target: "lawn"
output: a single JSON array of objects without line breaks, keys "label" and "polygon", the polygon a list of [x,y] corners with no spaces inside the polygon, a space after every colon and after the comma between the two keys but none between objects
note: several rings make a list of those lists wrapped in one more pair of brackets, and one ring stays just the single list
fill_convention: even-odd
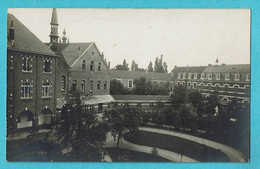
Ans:
[{"label": "lawn", "polygon": [[111,158],[113,162],[172,162],[167,159],[157,156],[150,154],[133,151],[123,149],[113,148],[108,148],[106,149]]},{"label": "lawn", "polygon": [[222,152],[198,143],[193,142],[191,141],[176,137],[167,135],[149,132],[144,131],[140,131],[139,135],[136,138],[129,133],[127,133],[124,137],[124,139],[128,141],[136,144],[159,148],[164,149],[178,153],[189,157],[202,162],[228,162],[229,160],[227,156]]}]

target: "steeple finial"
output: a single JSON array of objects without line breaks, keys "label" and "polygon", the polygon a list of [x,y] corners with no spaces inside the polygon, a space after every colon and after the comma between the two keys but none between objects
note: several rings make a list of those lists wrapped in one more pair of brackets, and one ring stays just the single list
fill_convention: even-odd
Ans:
[{"label": "steeple finial", "polygon": [[65,28],[64,28],[62,40],[62,43],[66,43],[67,41],[66,33]]},{"label": "steeple finial", "polygon": [[218,65],[219,61],[217,56],[217,58],[215,62],[216,65]]}]

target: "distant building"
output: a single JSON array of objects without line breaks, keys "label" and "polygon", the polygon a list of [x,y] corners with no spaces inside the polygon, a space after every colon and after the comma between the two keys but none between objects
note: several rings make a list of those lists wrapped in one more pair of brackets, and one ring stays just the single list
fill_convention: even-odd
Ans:
[{"label": "distant building", "polygon": [[7,44],[7,113],[7,121],[8,133],[16,130],[17,129],[40,126],[44,124],[50,124],[56,117],[56,98],[57,68],[61,58],[51,50],[43,43],[14,16],[12,14],[8,14],[7,23],[7,31],[8,35]]},{"label": "distant building", "polygon": [[119,81],[123,84],[123,86],[131,90],[133,87],[134,89],[134,80],[139,78],[144,77],[148,80],[154,83],[156,83],[160,85],[162,85],[169,82],[170,86],[173,86],[174,84],[173,78],[170,73],[159,73],[144,71],[131,71],[119,70],[111,69],[111,79],[115,79]]},{"label": "distant building", "polygon": [[190,66],[184,67],[175,67],[172,71],[174,78],[175,84],[183,84],[187,85],[187,89],[197,89],[204,95],[209,95],[214,93],[218,94],[219,98],[224,102],[230,102],[233,98],[237,98],[239,102],[244,103],[250,103],[250,64],[243,64],[225,65],[227,64],[218,65],[218,59],[215,66],[210,64],[208,66],[194,67]]}]

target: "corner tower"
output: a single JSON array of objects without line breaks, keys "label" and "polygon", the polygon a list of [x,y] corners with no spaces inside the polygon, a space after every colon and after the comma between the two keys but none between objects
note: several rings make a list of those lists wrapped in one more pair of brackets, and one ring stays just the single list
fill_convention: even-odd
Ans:
[{"label": "corner tower", "polygon": [[50,43],[58,43],[58,37],[59,39],[58,32],[58,24],[59,26],[58,21],[57,12],[56,8],[53,8],[51,21],[50,26],[51,24],[51,31],[49,37],[50,35]]}]

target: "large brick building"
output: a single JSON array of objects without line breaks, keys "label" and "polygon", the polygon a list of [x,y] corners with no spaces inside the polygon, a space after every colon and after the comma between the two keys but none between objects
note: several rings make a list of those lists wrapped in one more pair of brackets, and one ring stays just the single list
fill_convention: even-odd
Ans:
[{"label": "large brick building", "polygon": [[214,93],[218,94],[219,98],[225,103],[230,102],[233,98],[237,98],[239,102],[244,103],[250,103],[250,64],[243,64],[225,65],[227,64],[218,65],[218,60],[215,65],[201,66],[197,67],[195,66],[175,67],[172,71],[175,83],[176,84],[183,84],[187,85],[187,89],[198,89],[202,94],[206,96]]},{"label": "large brick building", "polygon": [[57,69],[60,57],[51,50],[43,43],[14,16],[12,14],[8,14],[7,25],[8,38],[7,45],[7,116],[7,121],[8,131],[22,128],[33,127],[45,124],[50,124],[53,119],[56,115],[56,97]]},{"label": "large brick building", "polygon": [[87,105],[91,105],[92,108],[99,107],[102,111],[104,105],[114,100],[112,96],[110,96],[110,79],[111,73],[102,53],[98,49],[95,42],[70,43],[66,35],[66,32],[64,28],[62,39],[58,37],[58,18],[56,9],[54,8],[52,13],[51,24],[50,43],[45,44],[54,52],[61,57],[66,69],[60,70],[64,73],[60,73],[60,83],[57,84],[59,89],[60,93],[57,98],[58,102],[58,109],[65,103],[64,97],[67,90],[74,89],[81,91],[83,100]]}]

